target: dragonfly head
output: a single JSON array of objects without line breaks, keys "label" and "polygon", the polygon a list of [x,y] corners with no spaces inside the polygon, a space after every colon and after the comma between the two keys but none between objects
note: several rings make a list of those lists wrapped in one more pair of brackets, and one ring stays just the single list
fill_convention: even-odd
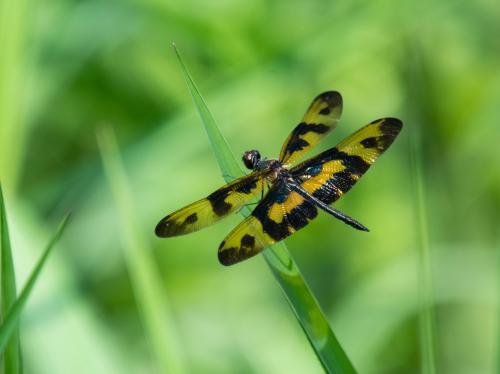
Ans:
[{"label": "dragonfly head", "polygon": [[247,168],[251,170],[255,169],[261,158],[261,157],[260,153],[256,150],[250,150],[252,151],[247,151],[243,153],[242,159],[244,164]]}]

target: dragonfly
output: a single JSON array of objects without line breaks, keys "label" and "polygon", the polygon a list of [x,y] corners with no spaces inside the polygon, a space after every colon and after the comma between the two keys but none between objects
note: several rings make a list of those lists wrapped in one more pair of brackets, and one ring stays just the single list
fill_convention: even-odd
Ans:
[{"label": "dragonfly", "polygon": [[227,235],[218,248],[218,258],[220,263],[227,266],[241,262],[259,253],[264,249],[286,238],[307,225],[323,211],[358,230],[369,231],[363,224],[331,206],[336,201],[348,191],[391,144],[401,131],[403,123],[398,119],[389,117],[376,120],[361,128],[343,140],[337,145],[307,160],[297,164],[298,160],[336,127],[342,113],[343,101],[341,94],[336,91],[328,91],[320,94],[313,100],[299,124],[292,131],[284,143],[278,159],[262,158],[257,150],[245,151],[241,159],[250,173],[227,184],[204,198],[166,216],[156,225],[155,234],[160,237],[171,237],[188,234],[204,228],[249,205],[252,200],[260,199],[253,211]]}]

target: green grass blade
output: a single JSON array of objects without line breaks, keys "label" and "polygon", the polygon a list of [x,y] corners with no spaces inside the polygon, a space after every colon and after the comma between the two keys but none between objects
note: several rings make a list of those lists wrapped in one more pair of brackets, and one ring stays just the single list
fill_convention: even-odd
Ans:
[{"label": "green grass blade", "polygon": [[[494,366],[496,370],[495,372],[500,374],[500,304],[500,300],[497,300],[497,307],[496,330],[496,335],[495,348],[494,357],[495,359]],[[497,278],[497,289],[500,289],[500,236],[497,240],[496,250]]]},{"label": "green grass blade", "polygon": [[[15,271],[13,261],[5,207],[2,188],[0,183],[0,227],[1,249],[1,310],[2,322],[3,317],[7,315],[9,310],[15,302],[17,297]],[[3,365],[3,372],[8,373],[21,373],[20,347],[19,330],[17,326],[14,330],[5,350]]]},{"label": "green grass blade", "polygon": [[414,191],[414,208],[416,221],[418,252],[419,250],[418,280],[420,303],[419,325],[420,333],[420,337],[422,372],[428,374],[436,374],[434,347],[435,337],[434,330],[434,303],[430,257],[426,203],[424,189],[422,166],[421,162],[422,158],[420,148],[420,139],[418,130],[414,127],[412,136],[410,137],[411,147],[411,170],[413,175]]},{"label": "green grass blade", "polygon": [[107,178],[119,212],[124,243],[124,253],[127,266],[137,303],[150,345],[154,354],[159,371],[163,373],[182,373],[186,371],[179,347],[179,343],[169,301],[166,296],[159,273],[146,241],[137,229],[139,225],[135,219],[133,200],[114,134],[111,129],[105,128],[98,133],[98,142]]},{"label": "green grass blade", "polygon": [[53,248],[61,236],[67,224],[69,218],[69,214],[64,217],[56,232],[45,249],[43,253],[28,279],[28,280],[18,298],[9,310],[0,328],[0,353],[4,351],[10,338],[17,329],[20,316],[37,280],[42,269],[47,259]]},{"label": "green grass blade", "polygon": [[[354,373],[355,369],[336,338],[327,321],[316,299],[307,285],[298,268],[283,242],[266,249],[263,253],[264,257],[272,272],[282,289],[292,309],[322,365],[327,372],[344,373]],[[243,171],[230,149],[226,141],[220,132],[216,123],[198,89],[191,77],[175,45],[174,50],[180,63],[187,84],[193,100],[200,115],[220,168],[228,183],[228,175],[237,176],[243,175]],[[249,209],[242,209],[242,215],[249,215]]]},{"label": "green grass blade", "polygon": [[29,111],[24,107],[25,103],[25,89],[28,74],[27,51],[27,41],[29,36],[28,5],[27,0],[1,0],[0,5],[0,43],[1,49],[0,60],[0,170],[4,185],[11,187],[15,186],[20,172],[20,166],[25,145],[26,123],[25,119]]},{"label": "green grass blade", "polygon": [[419,316],[419,328],[421,369],[424,374],[436,374],[435,335],[434,300],[431,261],[431,250],[428,231],[429,226],[425,188],[423,157],[424,137],[428,135],[426,129],[424,133],[424,123],[432,123],[435,119],[431,111],[425,103],[429,100],[429,92],[427,70],[427,64],[423,51],[419,45],[410,43],[407,55],[411,58],[404,58],[408,61],[408,80],[411,99],[410,122],[413,126],[409,126],[410,171],[412,179],[413,195],[413,209],[415,218],[416,238],[418,254],[418,287],[420,307]]}]

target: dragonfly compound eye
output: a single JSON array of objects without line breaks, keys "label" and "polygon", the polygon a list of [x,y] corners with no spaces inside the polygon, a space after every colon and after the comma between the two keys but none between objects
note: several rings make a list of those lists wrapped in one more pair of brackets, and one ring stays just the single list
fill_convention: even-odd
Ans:
[{"label": "dragonfly compound eye", "polygon": [[244,164],[248,169],[252,170],[255,168],[261,157],[259,152],[256,150],[252,150],[250,151],[246,151],[243,155],[242,159],[244,163]]}]

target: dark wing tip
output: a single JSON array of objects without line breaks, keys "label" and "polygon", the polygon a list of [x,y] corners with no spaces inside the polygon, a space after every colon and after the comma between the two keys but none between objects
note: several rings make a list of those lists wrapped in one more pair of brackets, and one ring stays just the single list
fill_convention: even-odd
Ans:
[{"label": "dark wing tip", "polygon": [[171,216],[166,216],[158,223],[155,229],[155,232],[156,236],[161,237],[167,237],[174,236],[175,234],[172,229],[174,228],[171,222],[168,221],[170,217]]},{"label": "dark wing tip", "polygon": [[337,91],[327,91],[318,95],[315,99],[315,101],[320,99],[328,103],[331,107],[342,105],[343,100],[341,94]]},{"label": "dark wing tip", "polygon": [[[239,262],[239,259],[235,256],[236,252],[236,250],[232,248],[229,248],[222,251],[219,249],[218,255],[218,259],[221,264],[225,266],[229,266]],[[223,241],[220,248],[223,246],[224,242]]]},{"label": "dark wing tip", "polygon": [[218,259],[221,264],[225,266],[229,266],[238,263],[249,257],[242,257],[239,249],[235,247],[225,247],[227,241],[223,240],[219,246],[218,251]]},{"label": "dark wing tip", "polygon": [[164,237],[168,236],[164,234],[164,231],[163,226],[164,228],[163,222],[159,222],[155,228],[155,232],[156,236],[160,237]]},{"label": "dark wing tip", "polygon": [[381,127],[384,132],[384,128],[388,129],[389,130],[393,130],[390,132],[394,132],[399,133],[400,129],[401,130],[403,125],[402,121],[396,118],[390,117],[382,119],[385,120],[381,126]]},{"label": "dark wing tip", "polygon": [[370,125],[374,124],[379,128],[382,133],[382,137],[380,139],[381,145],[381,150],[385,150],[391,145],[394,140],[399,134],[401,130],[403,125],[402,121],[396,118],[390,117],[381,118],[371,122]]}]

